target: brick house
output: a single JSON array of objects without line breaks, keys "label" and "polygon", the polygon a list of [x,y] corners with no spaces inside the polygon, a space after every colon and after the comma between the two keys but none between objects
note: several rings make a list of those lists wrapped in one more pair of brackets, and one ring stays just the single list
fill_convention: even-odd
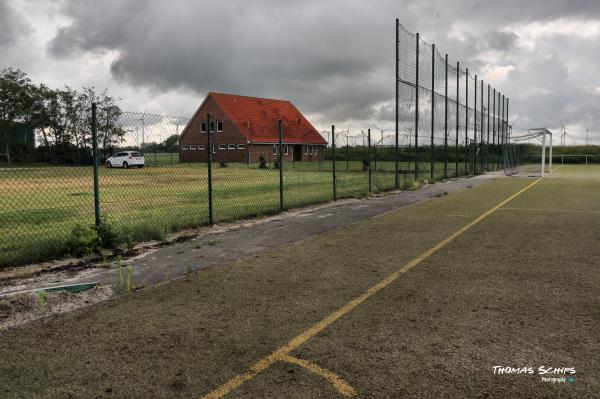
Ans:
[{"label": "brick house", "polygon": [[211,92],[209,93],[182,132],[179,139],[179,158],[181,162],[207,162],[207,143],[208,139],[206,122],[207,114],[211,117],[211,134],[213,161],[258,163],[261,156],[269,163],[278,160],[278,120],[282,121],[283,162],[314,161],[322,161],[327,142],[290,101],[261,98]]}]

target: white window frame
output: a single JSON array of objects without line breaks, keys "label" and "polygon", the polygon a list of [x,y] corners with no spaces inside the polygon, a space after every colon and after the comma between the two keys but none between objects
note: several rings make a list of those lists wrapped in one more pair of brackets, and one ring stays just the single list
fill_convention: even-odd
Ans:
[{"label": "white window frame", "polygon": [[309,155],[309,146],[307,145],[303,146],[305,147],[304,155]]},{"label": "white window frame", "polygon": [[238,150],[242,150],[245,149],[245,144],[237,144],[237,148]]},{"label": "white window frame", "polygon": [[214,154],[216,154],[216,145],[212,145],[213,149],[212,147],[213,153]]},{"label": "white window frame", "polygon": [[225,144],[220,144],[219,143],[218,148],[220,151],[222,150],[226,150],[227,149],[227,145]]},{"label": "white window frame", "polygon": [[[223,121],[221,120],[217,120],[217,132],[222,132],[223,130]],[[220,124],[220,129],[219,127]]]},{"label": "white window frame", "polygon": [[235,144],[228,144],[227,147],[228,150],[235,150],[236,148]]},{"label": "white window frame", "polygon": [[203,121],[201,123],[201,133],[206,133],[206,123],[207,122]]},{"label": "white window frame", "polygon": [[272,147],[272,155],[277,155],[278,153],[277,149],[278,145],[277,144],[273,144]]},{"label": "white window frame", "polygon": [[196,150],[197,146],[195,145],[189,145],[189,150]]},{"label": "white window frame", "polygon": [[203,145],[198,145],[197,149],[200,151],[204,151],[205,150],[205,146]]},{"label": "white window frame", "polygon": [[284,146],[284,155],[288,155],[288,150],[289,152],[288,146],[286,143]]},{"label": "white window frame", "polygon": [[211,133],[215,132],[215,123],[216,122],[212,121],[210,122],[211,132]]},{"label": "white window frame", "polygon": [[182,151],[186,151],[189,150],[189,146],[187,145],[182,145],[181,148]]}]

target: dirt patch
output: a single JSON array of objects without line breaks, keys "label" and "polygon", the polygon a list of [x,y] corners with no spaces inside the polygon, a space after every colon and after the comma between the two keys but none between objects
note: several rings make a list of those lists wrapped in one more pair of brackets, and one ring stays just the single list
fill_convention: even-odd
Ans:
[{"label": "dirt patch", "polygon": [[100,286],[77,294],[65,292],[47,293],[45,300],[45,306],[40,305],[40,298],[37,293],[33,292],[12,295],[4,297],[0,297],[0,333],[5,330],[22,325],[41,318],[48,318],[54,315],[75,310],[104,300],[112,296],[113,292],[112,288],[107,286]]}]

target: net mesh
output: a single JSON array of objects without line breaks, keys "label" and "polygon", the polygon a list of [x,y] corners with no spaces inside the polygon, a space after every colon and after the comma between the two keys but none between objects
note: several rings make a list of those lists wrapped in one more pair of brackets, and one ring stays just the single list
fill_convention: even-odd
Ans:
[{"label": "net mesh", "polygon": [[446,55],[442,54],[436,46],[428,43],[417,34],[413,34],[399,24],[398,28],[399,130],[403,159],[408,161],[405,169],[405,173],[414,173],[415,178],[425,178],[438,179],[480,173],[501,168],[502,164],[502,152],[496,132],[506,128],[504,113],[500,106],[500,97],[496,98],[497,90],[479,79],[472,73],[456,64],[448,64]]},{"label": "net mesh", "polygon": [[503,151],[505,170],[505,174],[513,176],[538,177],[545,173],[551,172],[552,164],[552,135],[546,128],[540,129],[532,129],[525,131],[515,132],[508,135],[508,139],[503,147]]}]

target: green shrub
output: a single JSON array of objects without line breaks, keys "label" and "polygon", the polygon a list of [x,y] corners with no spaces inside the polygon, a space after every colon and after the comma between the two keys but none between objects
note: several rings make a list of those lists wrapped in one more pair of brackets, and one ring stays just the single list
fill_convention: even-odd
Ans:
[{"label": "green shrub", "polygon": [[77,256],[89,255],[98,251],[101,246],[101,240],[95,226],[86,226],[79,224],[72,228],[71,234],[66,243],[67,252],[72,255]]},{"label": "green shrub", "polygon": [[104,248],[113,248],[118,244],[119,240],[119,235],[114,225],[108,217],[104,216],[101,218],[100,225],[96,228],[100,241],[100,246]]},{"label": "green shrub", "polygon": [[267,167],[266,164],[266,160],[262,154],[259,157],[259,168],[261,169],[265,169]]},{"label": "green shrub", "polygon": [[228,166],[225,160],[220,160],[219,162],[219,166],[222,168],[224,168]]}]

